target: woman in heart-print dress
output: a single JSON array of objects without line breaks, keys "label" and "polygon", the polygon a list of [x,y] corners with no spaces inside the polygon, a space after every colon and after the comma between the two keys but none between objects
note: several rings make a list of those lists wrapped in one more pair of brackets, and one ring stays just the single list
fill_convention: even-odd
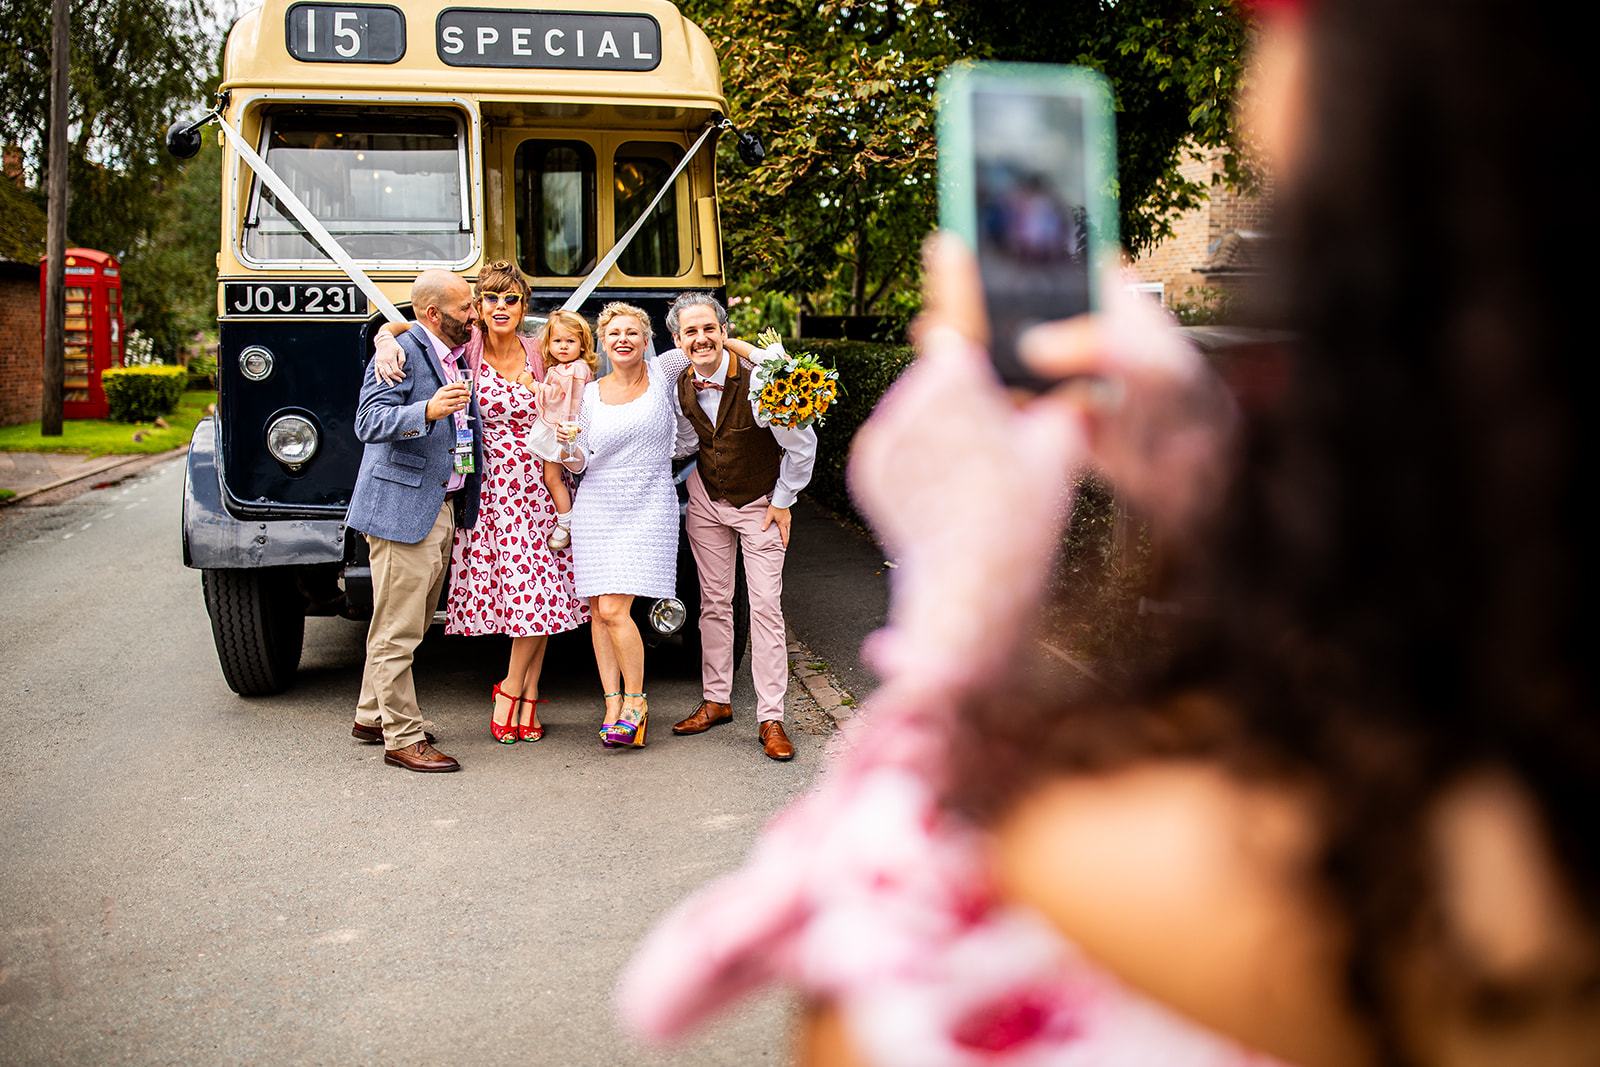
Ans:
[{"label": "woman in heart-print dress", "polygon": [[[545,541],[556,524],[556,510],[543,481],[543,459],[557,459],[561,447],[553,429],[539,417],[545,364],[539,343],[518,333],[530,289],[518,268],[502,259],[482,269],[475,284],[479,320],[464,351],[479,402],[483,461],[479,510],[475,526],[457,529],[452,550],[446,631],[458,635],[506,634],[513,639],[506,675],[492,689],[491,735],[502,744],[539,741],[544,731],[537,714],[538,686],[548,636],[573,629],[590,620],[586,603],[575,595],[571,549],[551,552]],[[385,378],[403,377],[397,342],[379,330],[376,358]]]},{"label": "woman in heart-print dress", "polygon": [[503,743],[540,740],[544,732],[537,713],[539,679],[548,635],[576,628],[588,620],[587,606],[575,596],[571,550],[552,552],[545,543],[556,522],[556,509],[543,482],[543,459],[555,458],[560,448],[553,431],[539,417],[545,362],[537,342],[518,333],[529,288],[519,271],[508,261],[497,261],[481,271],[477,284],[481,326],[467,349],[479,400],[484,466],[477,524],[456,531],[452,554],[447,633],[464,635],[505,634],[513,638],[508,671],[493,692],[492,736]]}]

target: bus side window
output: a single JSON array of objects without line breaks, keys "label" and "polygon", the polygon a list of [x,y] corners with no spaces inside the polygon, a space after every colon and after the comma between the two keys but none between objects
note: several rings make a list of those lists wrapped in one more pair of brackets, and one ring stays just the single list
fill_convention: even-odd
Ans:
[{"label": "bus side window", "polygon": [[596,168],[594,150],[584,142],[527,140],[518,145],[514,165],[517,258],[522,269],[533,277],[572,277],[587,273],[596,264]]},{"label": "bus side window", "polygon": [[[617,149],[614,166],[614,192],[615,240],[621,240],[664,184],[683,155],[683,149],[670,143],[637,141],[624,144]],[[675,182],[618,261],[622,270],[632,277],[658,277],[677,276],[686,272],[689,266],[688,248],[680,238],[679,199]]]}]

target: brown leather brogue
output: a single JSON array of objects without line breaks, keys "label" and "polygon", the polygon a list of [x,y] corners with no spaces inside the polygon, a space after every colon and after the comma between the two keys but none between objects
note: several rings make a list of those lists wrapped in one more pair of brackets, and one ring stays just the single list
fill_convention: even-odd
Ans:
[{"label": "brown leather brogue", "polygon": [[795,754],[794,746],[787,737],[781,721],[773,720],[760,723],[759,736],[766,756],[775,760],[784,761],[792,759]]},{"label": "brown leather brogue", "polygon": [[457,761],[434,748],[428,741],[424,740],[400,749],[386,751],[384,758],[386,763],[421,772],[447,772],[460,770],[460,765]]},{"label": "brown leather brogue", "polygon": [[703,700],[694,713],[672,727],[674,734],[685,735],[701,733],[713,726],[732,721],[731,705],[726,703],[717,703]]},{"label": "brown leather brogue", "polygon": [[[364,743],[381,743],[384,739],[381,726],[365,726],[358,721],[353,724],[351,736]],[[425,738],[429,744],[434,744],[436,740],[435,736],[430,732],[425,732]]]}]

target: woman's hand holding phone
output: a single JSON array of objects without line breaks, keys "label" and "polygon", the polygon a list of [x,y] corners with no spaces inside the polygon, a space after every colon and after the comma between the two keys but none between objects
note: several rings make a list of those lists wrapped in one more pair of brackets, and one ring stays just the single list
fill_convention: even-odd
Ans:
[{"label": "woman's hand holding phone", "polygon": [[1129,289],[1113,271],[1103,283],[1103,311],[1035,326],[1018,338],[1019,360],[1041,378],[1063,382],[1039,400],[1060,407],[1083,428],[1095,466],[1139,512],[1164,531],[1180,536],[1218,503],[1225,488],[1237,410],[1230,393],[1199,351],[1177,330],[1169,315],[1153,300]]},{"label": "woman's hand holding phone", "polygon": [[[1168,530],[1182,530],[1220,496],[1226,477],[1227,453],[1237,415],[1229,395],[1198,351],[1177,332],[1167,314],[1150,299],[1127,289],[1113,271],[1103,281],[1104,311],[1037,325],[1019,337],[1020,360],[1039,378],[1060,383],[1038,396],[1014,390],[1010,403],[1033,417],[1060,420],[1070,428],[1064,437],[1081,441],[1085,453],[1078,459],[1099,469],[1137,510]],[[938,232],[925,244],[925,310],[912,327],[913,342],[924,352],[940,331],[950,331],[981,351],[990,337],[980,276],[974,255],[957,236]],[[1022,468],[1002,462],[985,476],[993,485],[1022,474]],[[1028,491],[1049,492],[1049,487],[1035,485]]]},{"label": "woman's hand holding phone", "polygon": [[1020,407],[998,381],[981,345],[988,331],[974,264],[958,242],[935,239],[927,245],[927,310],[912,329],[921,358],[891,387],[855,438],[849,468],[851,494],[894,558],[890,626],[873,638],[865,654],[888,685],[916,690],[905,699],[948,700],[993,677],[1036,607],[1067,516],[1071,469],[1085,460],[1085,441],[1074,420],[1046,406]]}]

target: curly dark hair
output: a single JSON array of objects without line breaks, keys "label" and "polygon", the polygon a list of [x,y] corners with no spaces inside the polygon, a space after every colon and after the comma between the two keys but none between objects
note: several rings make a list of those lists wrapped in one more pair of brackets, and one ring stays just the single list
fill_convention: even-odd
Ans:
[{"label": "curly dark hair", "polygon": [[1571,261],[1591,233],[1589,145],[1595,81],[1588,56],[1594,15],[1495,0],[1315,0],[1308,9],[1308,140],[1278,207],[1286,258],[1281,313],[1299,337],[1289,394],[1245,428],[1239,472],[1188,602],[1209,605],[1123,699],[994,698],[971,710],[958,737],[953,803],[991,813],[1043,774],[1100,768],[1155,754],[1209,755],[1240,770],[1312,782],[1323,799],[1323,881],[1349,925],[1349,991],[1393,1063],[1406,1060],[1396,1008],[1399,958],[1438,903],[1424,846],[1425,822],[1442,793],[1480,770],[1509,772],[1537,804],[1559,867],[1588,921],[1600,930],[1600,720],[1596,699],[1597,534],[1582,479],[1597,468],[1600,422],[1584,416],[1592,351],[1587,274]]}]

